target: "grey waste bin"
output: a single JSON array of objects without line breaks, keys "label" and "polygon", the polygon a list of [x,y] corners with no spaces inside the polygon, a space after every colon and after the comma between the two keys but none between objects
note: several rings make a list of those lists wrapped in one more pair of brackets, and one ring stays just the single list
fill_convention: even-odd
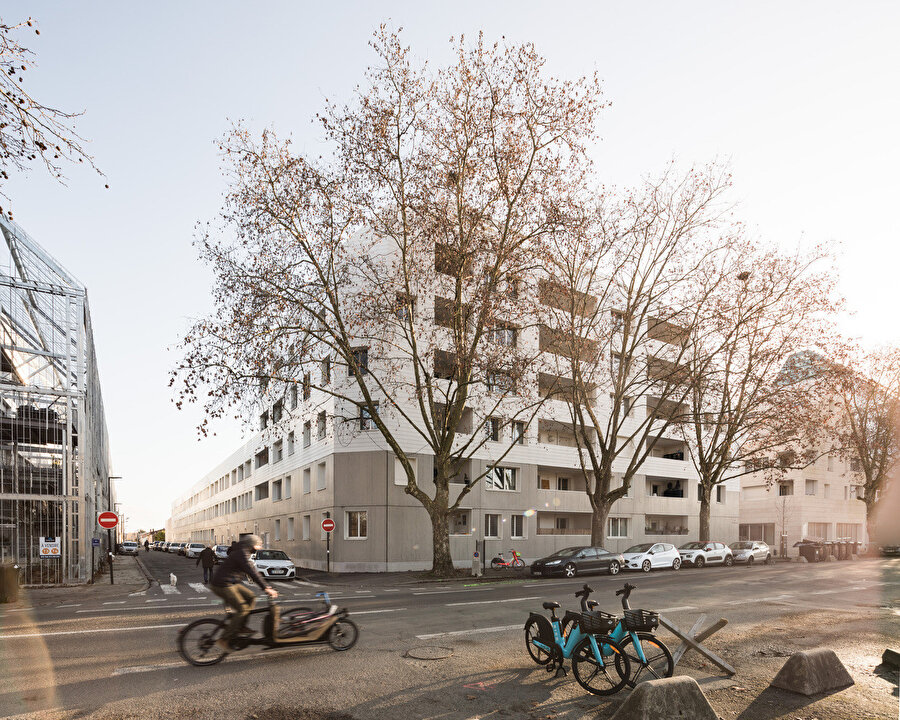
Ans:
[{"label": "grey waste bin", "polygon": [[0,603],[17,602],[19,594],[18,575],[18,570],[16,566],[12,564],[0,565]]},{"label": "grey waste bin", "polygon": [[797,545],[800,556],[805,558],[809,563],[822,561],[822,549],[817,544],[811,543],[799,543]]}]

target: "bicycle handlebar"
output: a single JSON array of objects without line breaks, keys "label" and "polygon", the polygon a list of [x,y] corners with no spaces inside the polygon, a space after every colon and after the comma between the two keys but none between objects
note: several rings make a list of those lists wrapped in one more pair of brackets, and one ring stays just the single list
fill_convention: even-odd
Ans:
[{"label": "bicycle handlebar", "polygon": [[628,600],[632,590],[636,589],[636,586],[626,583],[622,590],[615,591],[617,596],[622,596],[622,605],[623,609],[630,609],[630,605]]},{"label": "bicycle handlebar", "polygon": [[575,598],[581,598],[581,605],[582,611],[587,611],[587,600],[590,595],[593,591],[592,588],[585,584],[582,590],[575,593]]}]

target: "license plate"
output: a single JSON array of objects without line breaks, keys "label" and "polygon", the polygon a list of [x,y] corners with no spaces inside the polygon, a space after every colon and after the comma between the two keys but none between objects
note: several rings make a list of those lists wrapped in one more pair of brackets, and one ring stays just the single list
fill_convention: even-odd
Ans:
[{"label": "license plate", "polygon": [[284,569],[272,569],[271,571],[270,569],[270,574],[280,575],[284,575],[287,571]]}]

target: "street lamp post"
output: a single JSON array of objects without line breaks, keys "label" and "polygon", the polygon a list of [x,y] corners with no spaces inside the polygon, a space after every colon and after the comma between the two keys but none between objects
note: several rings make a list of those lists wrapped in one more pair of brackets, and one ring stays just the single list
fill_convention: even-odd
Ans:
[{"label": "street lamp post", "polygon": [[[112,533],[111,529],[107,529],[108,549],[108,556],[110,571],[110,580],[111,584],[114,584],[113,562],[114,558],[112,539]],[[113,511],[111,496],[111,481],[115,479],[117,480],[123,478],[120,476],[108,476],[107,491],[107,510],[111,512]]]}]

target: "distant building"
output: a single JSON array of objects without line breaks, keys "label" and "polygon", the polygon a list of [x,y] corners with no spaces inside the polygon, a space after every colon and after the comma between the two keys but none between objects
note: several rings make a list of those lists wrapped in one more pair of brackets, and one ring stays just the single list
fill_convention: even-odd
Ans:
[{"label": "distant building", "polygon": [[93,556],[97,564],[106,549],[107,533],[97,531],[97,512],[115,507],[111,496],[109,447],[86,289],[17,225],[0,215],[0,228],[4,241],[0,255],[0,563],[16,563],[26,584],[84,583],[91,577],[92,537],[97,536],[102,544]]}]

